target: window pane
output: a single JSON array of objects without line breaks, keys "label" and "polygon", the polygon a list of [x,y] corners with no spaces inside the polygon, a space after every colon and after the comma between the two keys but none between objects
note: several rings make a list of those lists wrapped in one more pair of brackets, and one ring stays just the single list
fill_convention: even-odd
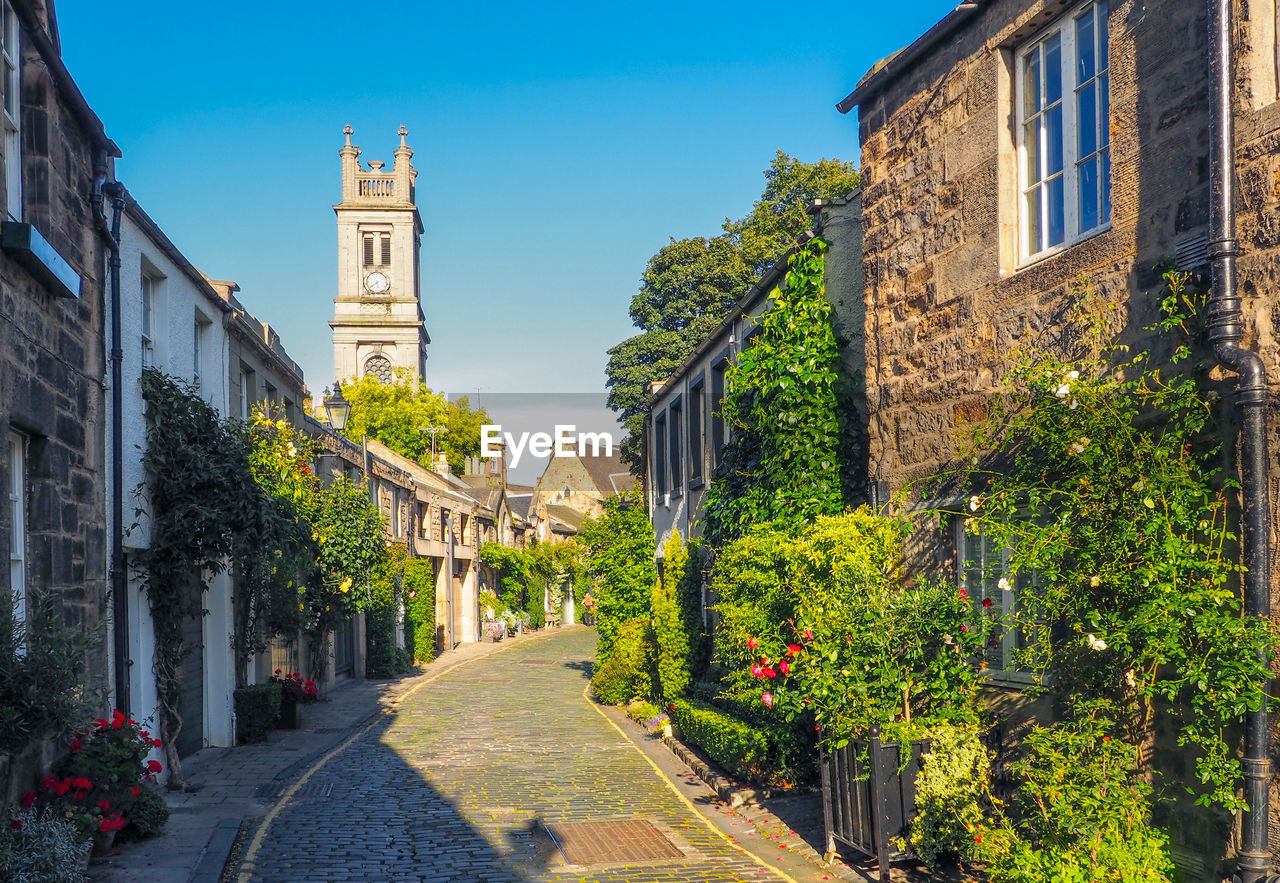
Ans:
[{"label": "window pane", "polygon": [[1044,112],[1045,146],[1045,167],[1044,175],[1047,177],[1062,171],[1064,154],[1062,105],[1060,104]]},{"label": "window pane", "polygon": [[1108,42],[1109,36],[1107,23],[1108,11],[1108,3],[1104,0],[1096,5],[1097,14],[1098,52],[1099,61],[1098,66],[1101,71],[1109,68],[1109,51]]},{"label": "window pane", "polygon": [[1098,200],[1098,158],[1096,156],[1079,165],[1078,191],[1079,195],[1079,220],[1081,232],[1092,229],[1099,224],[1098,213],[1099,209]]},{"label": "window pane", "polygon": [[1109,223],[1111,216],[1111,168],[1109,148],[1104,148],[1100,155],[1101,169],[1101,220]]},{"label": "window pane", "polygon": [[1093,9],[1091,8],[1076,20],[1076,48],[1077,62],[1076,67],[1077,75],[1076,84],[1082,84],[1093,78],[1096,72],[1095,62],[1094,23],[1094,16]]},{"label": "window pane", "polygon": [[1091,84],[1079,90],[1077,94],[1077,115],[1078,149],[1077,157],[1088,157],[1096,151],[1098,130],[1097,111],[1095,89],[1097,84]]},{"label": "window pane", "polygon": [[1050,105],[1062,99],[1062,79],[1061,38],[1060,34],[1055,34],[1044,41],[1045,106]]},{"label": "window pane", "polygon": [[1097,84],[1099,109],[1099,145],[1109,145],[1109,75],[1105,73],[1099,77]]},{"label": "window pane", "polygon": [[1060,244],[1065,240],[1065,223],[1064,176],[1060,175],[1045,184],[1047,204],[1047,245],[1052,246]]},{"label": "window pane", "polygon": [[1041,120],[1037,119],[1024,126],[1024,143],[1025,181],[1028,186],[1041,180],[1040,153],[1039,147],[1040,137],[1039,133]]},{"label": "window pane", "polygon": [[1042,238],[1040,201],[1041,187],[1037,187],[1025,195],[1025,211],[1027,235],[1027,250],[1029,254],[1034,254],[1043,250],[1045,246]]},{"label": "window pane", "polygon": [[1037,46],[1024,59],[1024,118],[1030,118],[1041,110],[1041,93],[1039,47]]}]

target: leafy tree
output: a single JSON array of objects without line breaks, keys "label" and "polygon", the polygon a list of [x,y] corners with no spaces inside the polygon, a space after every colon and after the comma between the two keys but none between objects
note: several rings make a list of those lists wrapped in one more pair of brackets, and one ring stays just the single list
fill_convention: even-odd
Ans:
[{"label": "leafy tree", "polygon": [[657,651],[657,670],[660,694],[667,701],[683,695],[691,679],[690,662],[693,641],[682,604],[682,587],[688,568],[689,554],[677,531],[664,546],[664,571],[662,577],[655,581],[651,595],[654,641]]},{"label": "leafy tree", "polygon": [[736,221],[726,218],[721,236],[672,239],[650,259],[643,274],[640,289],[631,301],[630,316],[641,332],[609,349],[606,372],[610,407],[619,412],[629,435],[620,445],[622,458],[637,469],[640,462],[640,439],[649,396],[648,384],[668,377],[762,275],[810,226],[807,208],[814,199],[842,197],[857,188],[859,179],[853,164],[827,159],[807,164],[779,151],[765,174],[766,188],[748,215]]},{"label": "leafy tree", "polygon": [[479,454],[481,425],[491,420],[483,409],[473,411],[466,396],[450,402],[401,369],[392,383],[387,384],[372,376],[366,376],[342,386],[342,394],[351,404],[351,412],[343,434],[357,442],[366,437],[376,439],[401,455],[425,464],[430,461],[431,437],[419,428],[430,426],[443,427],[446,431],[437,437],[436,450],[444,453],[454,473],[462,474],[466,458]]}]

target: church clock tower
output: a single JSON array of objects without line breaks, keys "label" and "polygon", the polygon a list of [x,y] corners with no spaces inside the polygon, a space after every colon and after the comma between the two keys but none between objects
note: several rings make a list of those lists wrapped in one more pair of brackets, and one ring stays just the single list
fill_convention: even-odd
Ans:
[{"label": "church clock tower", "polygon": [[370,161],[367,170],[360,165],[360,148],[351,143],[352,127],[346,126],[346,142],[341,149],[342,201],[334,207],[338,230],[338,287],[332,326],[335,379],[341,382],[372,375],[389,382],[401,367],[415,380],[424,379],[428,336],[420,299],[419,264],[420,240],[424,230],[415,202],[414,183],[417,174],[411,163],[413,151],[406,143],[407,129],[401,125],[392,169],[386,172],[382,161]]}]

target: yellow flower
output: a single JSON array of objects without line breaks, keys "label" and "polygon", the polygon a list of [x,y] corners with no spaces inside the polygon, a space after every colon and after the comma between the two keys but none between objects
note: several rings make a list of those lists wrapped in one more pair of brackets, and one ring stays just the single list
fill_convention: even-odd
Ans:
[{"label": "yellow flower", "polygon": [[347,593],[351,589],[353,582],[350,576],[345,578],[340,587],[342,593]]},{"label": "yellow flower", "polygon": [[329,607],[331,606],[326,605],[325,610],[327,612],[329,612],[331,608]]},{"label": "yellow flower", "polygon": [[305,606],[304,602],[299,604],[299,608],[300,612],[305,610]]}]

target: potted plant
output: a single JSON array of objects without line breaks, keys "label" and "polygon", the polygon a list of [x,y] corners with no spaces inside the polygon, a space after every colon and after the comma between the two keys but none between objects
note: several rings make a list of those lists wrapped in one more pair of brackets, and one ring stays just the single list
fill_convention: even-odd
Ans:
[{"label": "potted plant", "polygon": [[294,672],[288,675],[282,675],[282,670],[277,669],[271,681],[280,685],[280,706],[279,729],[300,729],[302,725],[301,705],[305,702],[318,700],[318,689],[313,680],[304,680],[299,672]]}]

